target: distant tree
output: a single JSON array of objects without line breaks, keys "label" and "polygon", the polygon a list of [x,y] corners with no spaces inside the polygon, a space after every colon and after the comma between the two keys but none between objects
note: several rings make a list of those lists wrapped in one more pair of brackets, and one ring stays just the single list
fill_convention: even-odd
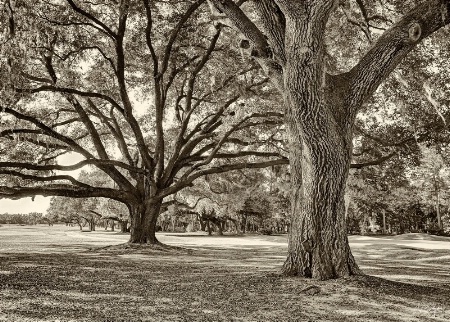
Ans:
[{"label": "distant tree", "polygon": [[450,195],[448,191],[450,184],[448,177],[450,173],[450,168],[446,167],[443,156],[435,149],[424,146],[421,146],[422,157],[419,166],[411,170],[411,176],[412,184],[418,189],[421,203],[425,205],[430,205],[435,211],[437,226],[438,229],[443,229],[442,219],[443,205],[447,208],[450,206]]}]

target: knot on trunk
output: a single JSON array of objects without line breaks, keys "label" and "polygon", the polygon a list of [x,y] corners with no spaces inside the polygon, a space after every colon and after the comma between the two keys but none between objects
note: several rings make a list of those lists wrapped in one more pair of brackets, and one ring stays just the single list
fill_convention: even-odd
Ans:
[{"label": "knot on trunk", "polygon": [[421,26],[419,23],[415,22],[409,26],[408,33],[409,40],[411,43],[415,43],[416,42],[420,39],[422,32]]},{"label": "knot on trunk", "polygon": [[313,247],[313,241],[309,239],[302,241],[302,243],[301,243],[304,250],[309,253],[310,252],[312,251]]}]

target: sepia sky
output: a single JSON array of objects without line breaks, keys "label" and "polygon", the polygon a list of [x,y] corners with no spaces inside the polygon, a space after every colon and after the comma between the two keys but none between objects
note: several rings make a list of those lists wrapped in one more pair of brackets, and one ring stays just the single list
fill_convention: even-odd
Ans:
[{"label": "sepia sky", "polygon": [[45,213],[49,205],[51,197],[36,196],[33,202],[31,197],[14,200],[4,199],[0,200],[0,213],[25,213],[36,212]]}]

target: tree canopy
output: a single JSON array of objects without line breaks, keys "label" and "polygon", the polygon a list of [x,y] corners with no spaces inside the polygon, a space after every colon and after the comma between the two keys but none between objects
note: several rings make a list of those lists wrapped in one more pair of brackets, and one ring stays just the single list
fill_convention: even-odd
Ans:
[{"label": "tree canopy", "polygon": [[[245,168],[257,168],[287,163],[287,159],[279,153],[276,142],[278,130],[282,125],[282,114],[275,100],[267,99],[271,92],[266,77],[254,63],[242,58],[220,26],[210,25],[208,15],[199,9],[204,1],[173,2],[125,1],[120,3],[76,1],[11,2],[2,22],[4,43],[2,47],[1,113],[2,121],[0,132],[1,148],[5,151],[0,162],[1,197],[16,198],[35,195],[76,197],[105,197],[128,204],[134,224],[131,240],[139,242],[156,241],[153,230],[163,199],[192,184],[194,180],[204,175]],[[94,184],[72,177],[64,172],[85,167],[94,167],[105,174],[109,184]],[[57,165],[57,157],[73,151],[85,159],[73,165]]]}]

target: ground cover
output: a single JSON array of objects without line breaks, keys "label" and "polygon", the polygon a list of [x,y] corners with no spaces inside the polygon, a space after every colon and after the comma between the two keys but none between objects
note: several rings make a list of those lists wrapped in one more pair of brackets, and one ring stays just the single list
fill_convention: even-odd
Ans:
[{"label": "ground cover", "polygon": [[360,266],[369,276],[323,282],[279,276],[279,272],[286,252],[286,236],[206,236],[199,234],[159,234],[160,240],[170,245],[182,247],[168,249],[111,247],[125,242],[129,236],[115,232],[79,232],[76,227],[57,226],[15,226],[3,225],[0,229],[0,321],[266,321],[450,321],[450,240],[441,237],[437,239],[420,234],[384,237],[350,236],[350,243]]}]

